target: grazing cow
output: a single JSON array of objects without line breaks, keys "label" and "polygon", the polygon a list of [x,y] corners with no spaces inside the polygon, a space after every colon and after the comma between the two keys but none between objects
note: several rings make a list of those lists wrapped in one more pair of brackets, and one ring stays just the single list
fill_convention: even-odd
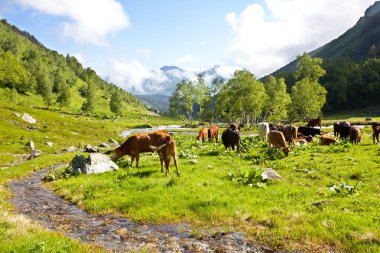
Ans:
[{"label": "grazing cow", "polygon": [[127,155],[131,156],[131,167],[132,167],[134,159],[136,159],[136,167],[138,167],[139,159],[139,154],[146,152],[153,152],[156,150],[152,150],[151,146],[158,146],[160,138],[170,136],[168,131],[164,130],[157,131],[146,133],[141,133],[130,136],[123,144],[115,149],[115,154],[112,161],[116,161],[122,157],[122,156]]},{"label": "grazing cow", "polygon": [[308,127],[306,127],[302,126],[298,128],[298,133],[299,133],[305,136],[309,136],[310,135],[314,137],[316,135],[321,135],[321,133],[320,129],[319,129]]},{"label": "grazing cow", "polygon": [[218,142],[218,133],[219,127],[215,125],[212,125],[208,130],[208,138],[210,143],[215,137],[216,142]]},{"label": "grazing cow", "polygon": [[319,117],[314,119],[309,120],[308,125],[307,123],[307,127],[311,127],[318,126],[321,128],[321,118]]},{"label": "grazing cow", "polygon": [[343,122],[339,123],[339,134],[341,139],[345,139],[346,140],[350,135],[350,128],[351,126],[349,122]]},{"label": "grazing cow", "polygon": [[380,122],[375,122],[372,124],[373,134],[373,142],[375,145],[375,137],[377,141],[377,143],[379,143],[380,127]]},{"label": "grazing cow", "polygon": [[200,130],[198,135],[196,139],[199,141],[199,140],[203,140],[201,141],[204,142],[207,135],[207,131],[203,126]]},{"label": "grazing cow", "polygon": [[268,134],[270,130],[269,129],[269,124],[266,122],[262,122],[258,124],[258,130],[259,136],[260,136],[262,140],[266,141],[267,137]]},{"label": "grazing cow", "polygon": [[268,139],[269,147],[272,148],[272,147],[277,148],[281,148],[285,155],[288,156],[289,150],[289,149],[286,143],[285,138],[282,132],[275,130],[271,130],[268,135]]},{"label": "grazing cow", "polygon": [[296,127],[292,125],[285,125],[282,131],[286,140],[290,145],[294,145],[294,142],[297,137],[297,127]]},{"label": "grazing cow", "polygon": [[160,158],[161,170],[162,173],[163,171],[163,166],[165,162],[166,173],[165,171],[165,175],[166,177],[169,172],[169,168],[171,161],[172,156],[173,158],[177,173],[177,176],[180,176],[180,172],[178,168],[178,164],[176,156],[176,146],[174,138],[171,136],[164,136],[166,137],[162,137],[157,141],[156,146],[150,145],[150,148],[155,151],[157,151],[158,154]]},{"label": "grazing cow", "polygon": [[329,145],[333,143],[336,143],[336,140],[333,138],[326,135],[322,135],[320,138],[320,144],[323,145]]},{"label": "grazing cow", "polygon": [[282,125],[278,125],[270,124],[269,125],[270,132],[272,130],[282,131],[283,130],[283,126]]},{"label": "grazing cow", "polygon": [[351,143],[356,144],[358,144],[361,140],[361,132],[359,127],[357,126],[351,126],[350,129],[350,139]]},{"label": "grazing cow", "polygon": [[340,126],[340,122],[335,122],[333,125],[334,137],[338,138],[339,137],[340,129],[339,130]]},{"label": "grazing cow", "polygon": [[230,149],[234,150],[235,146],[237,147],[237,151],[239,154],[240,150],[240,133],[238,125],[232,124],[231,123],[230,128],[229,128],[223,131],[222,136],[222,141],[224,145],[227,150]]}]

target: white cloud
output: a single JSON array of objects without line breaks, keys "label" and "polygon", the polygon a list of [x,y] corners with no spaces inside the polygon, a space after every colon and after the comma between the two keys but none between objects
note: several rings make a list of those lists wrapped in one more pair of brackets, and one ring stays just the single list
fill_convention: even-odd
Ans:
[{"label": "white cloud", "polygon": [[[167,81],[166,76],[160,71],[156,71],[148,69],[142,65],[139,61],[132,61],[132,62],[116,60],[111,60],[109,67],[100,75],[106,76],[108,80],[127,90],[135,93],[142,94],[155,89],[160,89],[154,86],[166,81]],[[152,80],[155,82],[145,82],[148,80]]]},{"label": "white cloud", "polygon": [[124,11],[122,5],[115,0],[31,0],[16,0],[21,4],[26,7],[32,8],[42,13],[51,15],[67,17],[71,20],[62,24],[62,31],[63,35],[77,42],[85,42],[100,45],[106,45],[106,37],[111,34],[114,34],[120,30],[129,26],[130,24],[128,17]]},{"label": "white cloud", "polygon": [[193,56],[194,55],[188,54],[176,60],[176,62],[180,63],[193,62],[197,61],[198,59]]},{"label": "white cloud", "polygon": [[375,0],[321,0],[317,1],[305,0],[265,0],[265,7],[259,4],[254,4],[247,6],[245,10],[239,15],[233,12],[226,14],[226,21],[231,27],[235,33],[235,38],[233,43],[228,49],[229,61],[239,66],[246,68],[255,74],[261,76],[272,72],[283,66],[304,52],[313,50],[336,38],[354,25],[357,20],[364,14],[365,9],[375,2]]}]

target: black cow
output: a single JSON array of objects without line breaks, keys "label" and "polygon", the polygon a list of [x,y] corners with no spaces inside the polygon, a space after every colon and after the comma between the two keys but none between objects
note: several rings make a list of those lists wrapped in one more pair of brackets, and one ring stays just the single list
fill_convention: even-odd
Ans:
[{"label": "black cow", "polygon": [[350,132],[351,126],[349,122],[341,122],[339,125],[339,131],[340,137],[341,139],[345,139],[345,140],[350,137]]},{"label": "black cow", "polygon": [[316,135],[321,135],[321,130],[317,128],[315,128],[302,126],[298,128],[298,133],[302,134],[304,136],[308,136],[310,135],[314,137]]},{"label": "black cow", "polygon": [[240,150],[239,144],[240,142],[240,131],[236,128],[229,128],[225,130],[224,130],[222,134],[222,141],[224,145],[227,150],[230,149],[234,150],[235,146],[237,147],[237,151],[239,154]]},{"label": "black cow", "polygon": [[339,137],[340,129],[340,122],[337,122],[333,124],[334,137],[338,138]]}]

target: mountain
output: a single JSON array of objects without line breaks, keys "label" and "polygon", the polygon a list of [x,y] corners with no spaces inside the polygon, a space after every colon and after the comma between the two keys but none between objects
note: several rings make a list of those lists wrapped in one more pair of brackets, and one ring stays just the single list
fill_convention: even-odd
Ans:
[{"label": "mountain", "polygon": [[169,105],[169,100],[170,96],[166,95],[158,94],[154,94],[150,95],[136,95],[137,99],[138,98],[145,103],[148,107],[149,108],[154,108],[158,110],[160,112],[158,113],[162,113],[166,114],[169,113],[170,106]]},{"label": "mountain", "polygon": [[[360,62],[371,57],[380,56],[380,1],[377,1],[365,11],[365,13],[353,27],[348,30],[342,35],[323,46],[308,53],[313,57],[319,57],[325,60],[338,58],[341,57],[347,57],[356,62]],[[296,66],[296,59],[285,66],[271,74],[275,76],[280,76],[284,73],[295,70]]]},{"label": "mountain", "polygon": [[205,81],[205,83],[209,85],[216,79],[220,79],[227,80],[232,76],[235,69],[231,68],[227,68],[222,65],[213,65],[215,66],[203,67],[195,70],[187,71],[175,66],[164,66],[160,68],[159,73],[155,76],[159,76],[161,78],[154,78],[145,80],[143,84],[144,94],[139,94],[136,92],[132,91],[138,98],[149,106],[151,106],[157,109],[161,112],[165,113],[169,112],[169,98],[171,94],[175,91],[177,84],[183,80],[196,82],[199,74],[201,75]]},{"label": "mountain", "polygon": [[113,112],[121,112],[118,114],[148,114],[146,107],[135,96],[113,84],[108,82],[103,79],[91,68],[84,68],[80,62],[74,57],[69,55],[65,56],[47,48],[32,35],[27,32],[22,30],[2,19],[0,22],[0,88],[3,93],[17,92],[23,99],[27,99],[32,106],[46,106],[54,109],[59,108],[69,112],[80,113],[78,112],[94,113],[100,115],[112,115],[111,108],[111,102],[114,103]]}]

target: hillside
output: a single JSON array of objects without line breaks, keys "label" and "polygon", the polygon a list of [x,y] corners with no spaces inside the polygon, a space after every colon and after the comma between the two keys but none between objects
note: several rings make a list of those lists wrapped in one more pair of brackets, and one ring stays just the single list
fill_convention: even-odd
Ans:
[{"label": "hillside", "polygon": [[[380,115],[379,107],[380,107],[380,35],[380,2],[377,2],[368,8],[365,13],[353,27],[333,41],[309,53],[313,57],[319,57],[323,59],[323,67],[326,71],[326,75],[320,79],[320,83],[325,87],[328,92],[326,97],[327,102],[322,110],[326,113],[333,113],[345,111],[360,110],[367,115],[375,116]],[[272,74],[274,77],[284,77],[289,92],[295,81],[292,71],[296,70],[296,59],[290,63]]]},{"label": "hillside", "polygon": [[[69,55],[64,56],[53,50],[47,48],[32,35],[10,24],[5,20],[1,20],[0,25],[0,84],[2,99],[6,96],[15,98],[15,91],[19,96],[12,102],[19,103],[23,101],[31,106],[46,107],[53,109],[62,109],[69,112],[78,113],[88,113],[106,116],[110,116],[116,114],[120,116],[134,114],[147,114],[147,109],[139,100],[130,93],[118,87],[114,84],[109,83],[100,78],[94,70],[90,68],[84,68],[75,57]],[[114,103],[113,113],[110,104]]]},{"label": "hillside", "polygon": [[160,94],[155,94],[151,95],[137,95],[135,96],[144,102],[149,106],[147,107],[152,107],[156,109],[161,113],[169,113],[170,106],[169,101],[169,96]]}]

